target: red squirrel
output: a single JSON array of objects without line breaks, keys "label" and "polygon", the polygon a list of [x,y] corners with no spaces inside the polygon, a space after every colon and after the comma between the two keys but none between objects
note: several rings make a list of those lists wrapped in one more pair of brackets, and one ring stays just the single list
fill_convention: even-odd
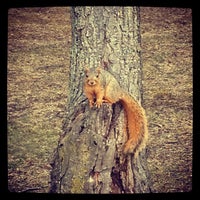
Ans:
[{"label": "red squirrel", "polygon": [[125,111],[125,116],[127,119],[128,135],[128,139],[124,145],[123,150],[124,155],[128,154],[133,153],[137,156],[140,151],[145,147],[148,136],[147,121],[146,115],[144,110],[139,104],[129,93],[122,89],[118,82],[112,74],[105,70],[100,68],[94,68],[88,69],[88,67],[85,71],[85,75],[83,89],[86,96],[88,98],[90,107],[97,106],[95,107],[100,108],[103,102],[112,104],[120,101],[122,104]]}]

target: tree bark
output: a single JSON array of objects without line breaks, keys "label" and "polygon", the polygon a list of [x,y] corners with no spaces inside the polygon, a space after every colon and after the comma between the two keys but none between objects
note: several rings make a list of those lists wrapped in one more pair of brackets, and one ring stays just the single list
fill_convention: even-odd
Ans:
[{"label": "tree bark", "polygon": [[104,104],[100,109],[94,108],[90,109],[88,102],[82,91],[82,86],[85,67],[97,67],[100,65],[113,74],[119,82],[121,86],[137,99],[141,102],[141,68],[140,45],[139,14],[139,7],[76,7],[72,9],[72,43],[70,73],[69,96],[67,107],[67,115],[65,123],[63,127],[63,133],[60,138],[52,161],[51,182],[50,192],[61,193],[143,193],[149,192],[148,172],[144,150],[136,160],[133,155],[124,156],[122,153],[122,147],[126,140],[124,114],[122,105],[118,103],[112,105]]}]

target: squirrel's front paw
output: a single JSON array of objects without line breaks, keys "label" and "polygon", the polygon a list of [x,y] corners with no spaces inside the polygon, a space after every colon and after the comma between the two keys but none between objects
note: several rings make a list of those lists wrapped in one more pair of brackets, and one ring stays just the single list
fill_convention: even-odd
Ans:
[{"label": "squirrel's front paw", "polygon": [[100,108],[102,104],[102,100],[97,100],[96,103],[96,107],[99,108]]},{"label": "squirrel's front paw", "polygon": [[94,101],[89,101],[89,105],[91,109],[94,105]]}]

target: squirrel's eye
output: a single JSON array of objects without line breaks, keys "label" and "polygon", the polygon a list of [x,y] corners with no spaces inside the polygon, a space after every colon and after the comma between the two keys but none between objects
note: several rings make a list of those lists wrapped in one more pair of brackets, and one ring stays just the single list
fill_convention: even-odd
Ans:
[{"label": "squirrel's eye", "polygon": [[87,79],[88,77],[88,75],[86,74]]},{"label": "squirrel's eye", "polygon": [[100,77],[98,76],[100,75],[96,75],[96,78]]}]

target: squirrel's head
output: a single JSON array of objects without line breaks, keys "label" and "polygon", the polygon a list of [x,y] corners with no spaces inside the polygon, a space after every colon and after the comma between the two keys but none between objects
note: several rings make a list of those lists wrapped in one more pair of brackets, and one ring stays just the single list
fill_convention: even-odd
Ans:
[{"label": "squirrel's head", "polygon": [[93,86],[97,85],[99,82],[99,78],[101,70],[99,67],[97,68],[92,68],[88,69],[90,68],[85,68],[85,81],[88,85]]}]

